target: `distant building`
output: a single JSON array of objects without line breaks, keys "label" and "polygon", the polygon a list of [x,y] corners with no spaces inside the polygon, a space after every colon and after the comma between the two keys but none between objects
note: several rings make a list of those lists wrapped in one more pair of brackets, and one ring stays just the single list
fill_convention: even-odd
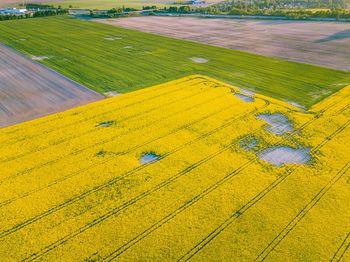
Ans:
[{"label": "distant building", "polygon": [[207,2],[203,0],[202,1],[200,0],[194,0],[190,3],[193,5],[197,5],[204,4]]},{"label": "distant building", "polygon": [[21,15],[26,13],[27,9],[23,8],[0,8],[0,14],[12,14]]}]

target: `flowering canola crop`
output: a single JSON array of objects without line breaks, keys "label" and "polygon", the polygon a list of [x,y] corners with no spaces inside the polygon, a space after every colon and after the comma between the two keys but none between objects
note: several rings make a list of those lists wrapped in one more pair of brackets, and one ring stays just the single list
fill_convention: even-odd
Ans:
[{"label": "flowering canola crop", "polygon": [[[257,94],[251,96],[254,102],[245,102],[239,89],[204,76],[195,75],[98,102],[0,130],[0,252],[2,261],[170,261],[174,260],[187,261],[263,261],[300,261],[349,260],[350,233],[350,141],[350,85],[305,112],[284,102]],[[306,151],[308,156],[303,165],[294,163],[277,166],[258,158],[263,154],[282,148]],[[280,135],[273,134],[266,121],[257,118],[259,114],[272,115],[280,114],[287,118],[292,128]],[[156,155],[153,161],[140,163],[140,157]],[[277,157],[289,157],[280,152]]]}]

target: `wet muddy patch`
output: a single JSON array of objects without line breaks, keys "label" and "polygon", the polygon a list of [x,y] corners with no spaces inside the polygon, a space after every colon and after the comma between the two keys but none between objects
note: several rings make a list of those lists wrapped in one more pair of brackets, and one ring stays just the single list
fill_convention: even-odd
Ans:
[{"label": "wet muddy patch", "polygon": [[253,151],[254,153],[258,153],[259,149],[259,143],[257,139],[252,135],[247,137],[240,142],[240,147],[248,151]]},{"label": "wet muddy patch", "polygon": [[238,97],[240,99],[245,102],[254,102],[254,98],[247,95],[242,94],[238,93],[235,93],[234,96]]},{"label": "wet muddy patch", "polygon": [[52,56],[41,56],[43,57],[32,56],[32,59],[35,60],[39,61],[52,58]]},{"label": "wet muddy patch", "polygon": [[105,40],[110,40],[111,41],[123,39],[122,37],[105,37]]},{"label": "wet muddy patch", "polygon": [[267,131],[272,133],[278,136],[282,136],[285,133],[293,130],[293,127],[287,117],[279,113],[274,113],[272,114],[260,114],[256,116],[257,119],[262,120],[268,123],[269,124],[266,128]]},{"label": "wet muddy patch", "polygon": [[99,124],[95,126],[97,127],[108,127],[114,124],[116,122],[112,121],[108,121],[106,122],[102,122]]},{"label": "wet muddy patch", "polygon": [[256,94],[254,92],[244,89],[240,88],[239,91],[243,94],[249,96],[253,96]]},{"label": "wet muddy patch", "polygon": [[119,93],[115,91],[108,91],[110,92],[105,92],[104,95],[108,97],[113,97],[121,95],[123,93]]},{"label": "wet muddy patch", "polygon": [[200,57],[192,57],[191,60],[196,63],[206,63],[210,60]]},{"label": "wet muddy patch", "polygon": [[304,164],[308,162],[311,158],[311,156],[309,153],[310,150],[306,148],[299,148],[297,149],[286,146],[283,146],[279,147],[275,147],[269,148],[265,150],[258,155],[259,159],[270,163],[276,166],[281,166],[285,164]]},{"label": "wet muddy patch", "polygon": [[144,164],[156,162],[160,160],[161,158],[161,156],[154,153],[144,153],[140,158],[139,162],[141,163],[139,164]]}]

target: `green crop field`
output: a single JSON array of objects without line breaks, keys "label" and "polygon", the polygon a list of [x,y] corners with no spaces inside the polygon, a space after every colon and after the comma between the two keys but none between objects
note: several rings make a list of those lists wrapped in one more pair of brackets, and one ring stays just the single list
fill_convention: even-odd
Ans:
[{"label": "green crop field", "polygon": [[307,108],[340,89],[350,82],[350,73],[347,72],[298,63],[202,44],[145,33],[93,22],[81,20],[70,17],[48,17],[42,18],[0,22],[0,41],[30,56],[34,57],[55,70],[101,93],[112,91],[125,93],[194,74],[206,75],[236,86],[272,97],[299,104]]}]

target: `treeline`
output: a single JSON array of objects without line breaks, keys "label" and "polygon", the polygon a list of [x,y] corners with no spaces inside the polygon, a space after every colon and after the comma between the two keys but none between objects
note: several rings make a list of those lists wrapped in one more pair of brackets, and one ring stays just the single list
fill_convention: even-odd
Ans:
[{"label": "treeline", "polygon": [[26,9],[55,9],[53,5],[42,4],[32,3],[28,3],[26,4],[25,5]]},{"label": "treeline", "polygon": [[164,10],[170,13],[189,13],[194,11],[197,9],[192,9],[188,6],[182,6],[178,7],[174,6],[169,7],[168,10],[165,6]]},{"label": "treeline", "polygon": [[138,9],[130,8],[113,8],[111,9],[106,11],[96,10],[90,10],[90,16],[94,18],[116,18],[123,17],[136,16],[140,16],[140,14],[138,13],[132,12],[134,11],[138,11]]},{"label": "treeline", "polygon": [[214,5],[209,7],[201,8],[192,8],[192,10],[189,6],[173,7],[165,8],[164,11],[171,13],[178,13],[182,14],[189,13],[214,14],[218,14],[239,15],[243,16],[247,15],[256,16],[273,16],[294,18],[298,19],[317,18],[333,18],[337,19],[341,18],[346,19],[350,19],[350,12],[343,9],[338,9],[318,10],[314,11],[304,10],[295,10],[273,9],[261,9],[256,4],[251,3],[244,6],[235,6],[227,7],[224,9],[219,6]]},{"label": "treeline", "polygon": [[158,8],[154,5],[152,6],[144,6],[143,5],[142,10],[147,10],[156,9]]},{"label": "treeline", "polygon": [[316,11],[315,12],[303,10],[287,10],[289,11],[281,10],[268,10],[254,9],[249,8],[245,9],[233,9],[227,14],[234,15],[239,15],[268,16],[272,16],[300,18],[331,18],[340,19],[338,18],[350,19],[350,12],[344,10],[338,9],[334,10]]},{"label": "treeline", "polygon": [[[113,8],[109,10],[105,11],[99,10],[90,10],[90,16],[96,18],[101,18],[105,17],[110,18],[127,17],[134,16],[138,16],[142,15],[138,12],[134,12],[137,11],[143,11],[147,12],[149,10],[156,9],[156,6],[152,5],[154,6],[144,6],[143,5],[142,10],[133,8],[125,8],[124,6],[121,8]],[[154,13],[149,11],[148,13],[150,14],[154,14]]]},{"label": "treeline", "polygon": [[300,0],[296,1],[288,0],[246,0],[248,1],[242,0],[232,0],[228,1],[224,1],[214,5],[214,7],[226,12],[231,11],[229,10],[233,8],[240,9],[245,9],[249,6],[253,6],[259,9],[274,9],[272,10],[281,9],[290,9],[294,10],[313,9],[346,9],[348,4],[347,0]]},{"label": "treeline", "polygon": [[33,13],[33,17],[38,17],[51,16],[67,14],[69,13],[69,10],[63,9],[58,9],[54,10],[49,10],[41,11],[37,11]]},{"label": "treeline", "polygon": [[38,11],[31,13],[27,13],[19,15],[13,14],[6,14],[0,15],[0,21],[11,20],[24,19],[28,18],[41,17],[50,16],[61,15],[69,13],[69,11],[67,10],[58,10],[59,9],[55,10]]}]

